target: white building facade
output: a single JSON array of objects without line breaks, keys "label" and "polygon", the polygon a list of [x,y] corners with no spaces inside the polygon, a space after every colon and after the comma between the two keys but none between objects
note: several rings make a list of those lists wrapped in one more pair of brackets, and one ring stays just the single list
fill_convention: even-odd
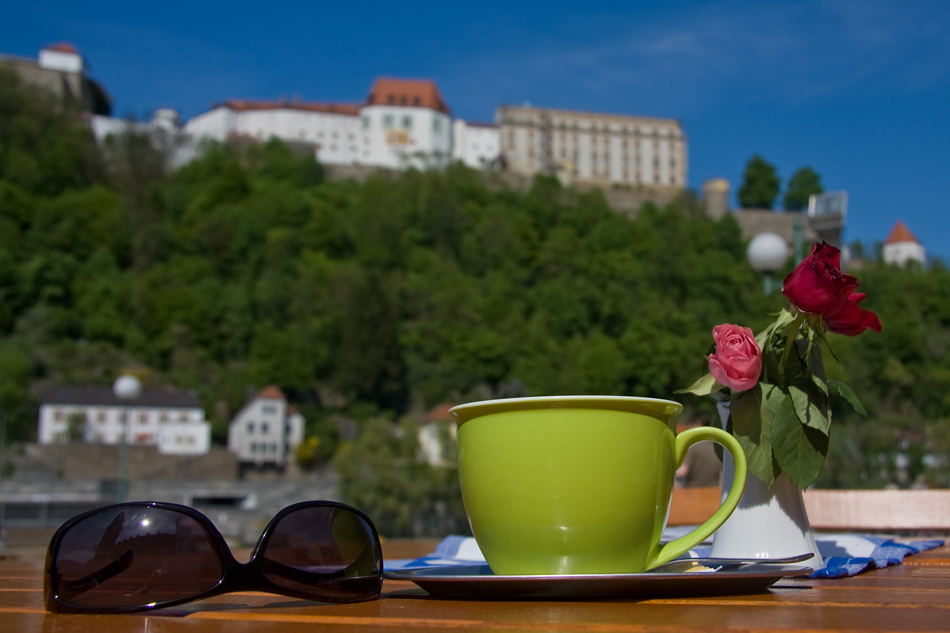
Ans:
[{"label": "white building facade", "polygon": [[209,138],[221,142],[233,137],[248,137],[262,142],[274,137],[286,142],[314,145],[317,159],[325,164],[352,164],[360,162],[359,125],[359,107],[352,104],[323,104],[280,101],[276,102],[229,100],[207,112],[194,117],[184,127],[184,132],[196,138]]},{"label": "white building facade", "polygon": [[452,150],[451,114],[433,81],[421,80],[407,80],[380,78],[374,84],[365,104],[360,110],[360,122],[363,141],[361,159],[362,164],[398,169],[414,166],[420,168],[445,166],[451,158]]},{"label": "white building facade", "polygon": [[255,396],[235,417],[229,425],[228,440],[228,447],[237,457],[240,464],[245,466],[250,465],[257,467],[272,466],[282,468],[292,456],[296,448],[303,440],[305,420],[301,414],[288,405],[285,395],[275,386],[268,386]]},{"label": "white building facade", "polygon": [[884,244],[882,253],[885,263],[904,267],[909,261],[915,261],[926,266],[926,255],[924,247],[910,231],[902,221],[898,221],[891,232]]},{"label": "white building facade", "polygon": [[510,170],[527,175],[542,173],[558,174],[567,173],[571,180],[601,186],[623,185],[675,190],[685,188],[687,176],[687,140],[677,120],[603,114],[536,108],[525,106],[501,106],[495,111],[501,139],[501,152]]},{"label": "white building facade", "polygon": [[125,403],[114,396],[111,389],[105,387],[62,386],[49,388],[44,392],[39,414],[38,440],[42,444],[68,443],[72,441],[116,445],[124,439],[131,445],[155,445],[162,454],[205,455],[210,449],[210,424],[205,421],[204,411],[198,398],[193,392],[179,392],[160,390],[146,390],[133,402]]},{"label": "white building facade", "polygon": [[500,148],[500,139],[498,125],[469,122],[457,118],[453,123],[452,159],[459,161],[472,168],[482,169],[496,165]]}]

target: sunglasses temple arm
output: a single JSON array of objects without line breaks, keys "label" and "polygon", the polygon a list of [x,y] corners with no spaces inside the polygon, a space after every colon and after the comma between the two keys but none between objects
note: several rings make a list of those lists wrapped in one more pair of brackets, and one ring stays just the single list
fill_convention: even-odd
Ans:
[{"label": "sunglasses temple arm", "polygon": [[134,556],[132,550],[126,550],[119,558],[93,573],[73,581],[65,581],[60,578],[58,583],[59,597],[67,601],[93,588],[124,572],[132,565]]}]

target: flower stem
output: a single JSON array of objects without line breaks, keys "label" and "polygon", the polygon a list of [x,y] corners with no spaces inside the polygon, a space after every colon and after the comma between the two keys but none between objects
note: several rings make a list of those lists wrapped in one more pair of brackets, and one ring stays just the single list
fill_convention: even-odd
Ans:
[{"label": "flower stem", "polygon": [[786,343],[786,347],[783,354],[781,366],[783,373],[788,360],[798,332],[802,324],[806,319],[806,313],[800,312],[791,325],[789,334]]}]

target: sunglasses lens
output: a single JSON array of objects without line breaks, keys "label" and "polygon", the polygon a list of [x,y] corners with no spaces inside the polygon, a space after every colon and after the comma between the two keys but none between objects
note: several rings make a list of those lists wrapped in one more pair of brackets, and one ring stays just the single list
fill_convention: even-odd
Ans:
[{"label": "sunglasses lens", "polygon": [[72,525],[62,536],[52,564],[53,587],[62,601],[70,605],[101,608],[140,607],[193,596],[213,587],[223,578],[223,566],[211,536],[200,523],[188,515],[173,510],[145,506],[128,505],[123,507],[107,508]]},{"label": "sunglasses lens", "polygon": [[300,597],[328,601],[351,601],[378,595],[382,581],[382,559],[374,529],[359,515],[348,509],[335,506],[304,507],[286,515],[274,526],[262,552],[264,573],[269,581]]}]

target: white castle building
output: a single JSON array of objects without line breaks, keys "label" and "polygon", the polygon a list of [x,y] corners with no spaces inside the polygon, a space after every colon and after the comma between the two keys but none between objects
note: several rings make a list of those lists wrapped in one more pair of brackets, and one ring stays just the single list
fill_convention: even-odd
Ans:
[{"label": "white castle building", "polygon": [[136,400],[130,403],[119,400],[108,387],[77,386],[56,386],[44,390],[39,413],[38,439],[41,444],[67,443],[71,441],[117,445],[124,439],[131,445],[156,445],[162,454],[198,455],[207,453],[210,448],[210,424],[205,421],[204,411],[196,394],[190,391],[144,390]]},{"label": "white castle building", "polygon": [[289,142],[313,144],[320,163],[332,165],[366,165],[397,169],[408,167],[442,166],[457,158],[474,167],[489,163],[498,156],[497,128],[491,125],[478,127],[482,136],[494,136],[494,140],[481,140],[475,143],[480,149],[469,148],[461,154],[453,148],[453,125],[450,111],[433,81],[379,78],[373,85],[365,102],[360,104],[307,103],[297,100],[273,102],[229,100],[190,120],[184,127],[184,132],[198,138],[209,138],[222,141],[235,137],[247,137],[262,141],[273,137]]}]

